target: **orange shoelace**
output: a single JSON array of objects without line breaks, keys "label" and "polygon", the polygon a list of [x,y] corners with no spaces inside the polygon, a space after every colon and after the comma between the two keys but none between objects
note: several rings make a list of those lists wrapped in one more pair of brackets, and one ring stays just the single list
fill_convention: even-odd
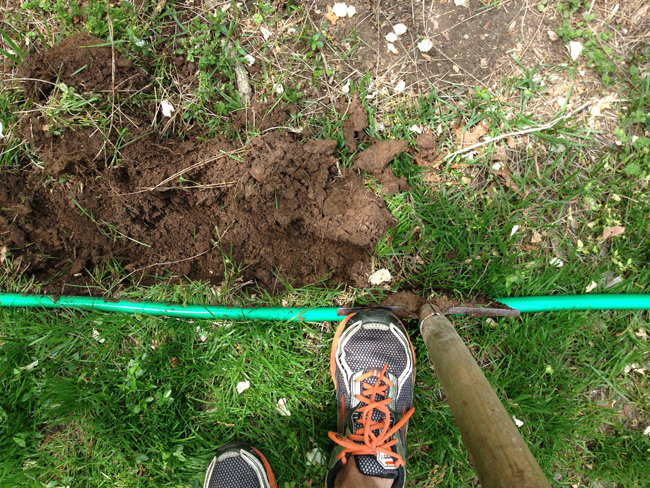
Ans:
[{"label": "orange shoelace", "polygon": [[[345,448],[337,457],[344,465],[347,461],[347,454],[356,455],[374,455],[381,453],[393,457],[395,468],[404,465],[404,461],[400,455],[392,451],[391,447],[397,443],[397,439],[389,440],[408,420],[415,410],[413,406],[391,429],[390,424],[390,412],[387,406],[391,401],[391,397],[378,401],[374,401],[377,396],[385,397],[387,388],[395,386],[385,375],[388,364],[385,364],[381,372],[377,370],[369,371],[354,381],[360,382],[372,377],[377,377],[374,385],[367,382],[363,382],[363,391],[361,395],[355,395],[356,399],[364,405],[356,410],[362,416],[356,421],[363,426],[354,433],[350,433],[347,438],[342,436],[337,433],[331,432],[327,435],[335,442]],[[383,420],[378,422],[372,420],[372,415],[375,410],[383,414]],[[377,430],[381,431],[377,436],[372,433]]]}]

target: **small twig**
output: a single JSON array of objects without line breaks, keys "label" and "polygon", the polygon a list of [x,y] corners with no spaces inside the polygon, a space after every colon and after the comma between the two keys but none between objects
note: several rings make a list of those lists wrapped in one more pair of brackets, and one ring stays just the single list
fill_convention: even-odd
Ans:
[{"label": "small twig", "polygon": [[507,138],[550,129],[563,120],[578,113],[594,103],[596,101],[588,101],[576,109],[546,124],[518,131],[499,135],[484,141],[480,142],[446,155],[443,159],[449,159],[482,146]]}]

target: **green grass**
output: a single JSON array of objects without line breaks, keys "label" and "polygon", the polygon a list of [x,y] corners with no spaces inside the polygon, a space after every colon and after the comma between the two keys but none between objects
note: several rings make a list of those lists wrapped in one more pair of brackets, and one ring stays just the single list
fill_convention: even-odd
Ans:
[{"label": "green grass", "polygon": [[[325,469],[306,464],[306,452],[317,447],[330,454],[327,432],[336,426],[333,389],[327,370],[334,324],[232,323],[90,313],[0,310],[0,486],[198,487],[215,447],[238,438],[259,446],[273,466],[281,488],[321,485]],[[649,84],[647,47],[629,53],[630,72],[612,74],[607,54],[593,36],[577,31],[593,20],[580,17],[587,6],[579,0],[561,3],[567,15],[561,33],[568,39],[592,40],[588,67],[607,80],[622,99],[633,101],[619,110],[616,150],[604,149],[579,114],[531,136],[528,143],[510,149],[508,164],[519,194],[501,183],[491,167],[504,142],[484,146],[484,153],[445,161],[438,171],[441,181],[429,186],[411,155],[401,154],[392,165],[396,175],[407,177],[414,191],[385,198],[398,224],[376,246],[377,266],[387,266],[395,277],[392,290],[413,288],[427,297],[441,289],[461,297],[480,292],[492,297],[582,293],[594,281],[599,287],[592,292],[647,293],[650,280],[650,200],[647,193]],[[126,1],[118,5],[91,0],[83,8],[58,2],[29,0],[23,6],[28,15],[5,19],[12,26],[2,36],[22,32],[32,48],[56,43],[77,30],[86,30],[109,42],[111,20],[115,47],[146,69],[154,89],[126,100],[76,93],[60,85],[42,107],[56,131],[92,125],[108,131],[113,106],[142,110],[167,97],[178,110],[169,132],[182,137],[197,125],[209,136],[226,133],[233,141],[247,141],[256,134],[233,132],[227,115],[241,106],[234,83],[234,61],[252,52],[263,68],[253,82],[258,99],[267,102],[298,102],[299,110],[289,124],[321,138],[337,139],[341,166],[349,166],[354,155],[343,145],[342,114],[332,110],[313,112],[319,105],[302,97],[306,89],[340,77],[336,67],[322,60],[332,41],[310,22],[296,22],[296,32],[265,42],[237,29],[242,20],[272,28],[291,15],[300,21],[303,8],[291,2],[281,11],[262,1],[215,16],[192,17],[170,0],[160,14],[142,13]],[[646,486],[650,477],[650,438],[642,432],[650,424],[649,375],[625,370],[633,364],[649,369],[650,349],[641,331],[649,332],[647,312],[617,312],[531,314],[518,319],[499,319],[494,327],[484,319],[456,318],[455,323],[510,413],[525,422],[521,431],[543,469],[556,486]],[[525,68],[520,76],[504,79],[496,92],[452,86],[444,92],[433,90],[418,100],[368,101],[369,136],[407,139],[414,148],[413,124],[434,129],[440,146],[450,152],[459,147],[453,129],[487,121],[491,137],[543,123],[566,112],[542,116],[535,110],[551,74],[575,78],[578,66]],[[378,302],[388,291],[315,285],[274,295],[263,290],[241,289],[240,266],[224,254],[227,274],[221,287],[171,276],[145,288],[132,283],[120,263],[106,262],[93,270],[94,293],[142,300],[233,305],[337,305]],[[416,411],[409,429],[407,485],[455,487],[476,485],[476,478],[414,322],[408,324],[418,360],[415,396]],[[38,160],[38,154],[15,134],[22,114],[35,108],[18,87],[7,84],[0,87],[0,120],[4,123],[0,168],[16,172]],[[1,291],[38,292],[40,283],[21,273],[21,263],[9,253],[0,270]],[[180,83],[169,53],[195,61],[198,82],[190,87]],[[625,234],[602,243],[604,227],[625,225]],[[369,76],[350,86],[366,100]],[[279,416],[275,405],[286,398],[291,417]],[[239,381],[249,380],[252,387],[239,395],[234,388]],[[606,278],[621,277],[619,285],[606,289]],[[281,97],[272,88],[280,81],[286,86]],[[382,190],[370,176],[366,184],[378,193]],[[559,269],[550,263],[555,257],[566,263]],[[277,44],[294,49],[277,55]],[[75,14],[84,17],[84,25],[75,24]],[[453,169],[451,162],[470,165]]]}]

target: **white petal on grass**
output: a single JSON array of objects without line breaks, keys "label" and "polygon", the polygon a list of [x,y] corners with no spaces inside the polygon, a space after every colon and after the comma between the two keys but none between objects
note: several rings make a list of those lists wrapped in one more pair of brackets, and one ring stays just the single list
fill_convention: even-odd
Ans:
[{"label": "white petal on grass", "polygon": [[378,286],[385,283],[389,283],[392,279],[390,272],[388,269],[383,268],[376,271],[369,276],[369,283],[374,286]]},{"label": "white petal on grass", "polygon": [[344,3],[335,3],[332,9],[333,13],[338,17],[346,17],[348,14],[348,8],[346,4]]},{"label": "white petal on grass", "polygon": [[568,49],[571,57],[575,62],[580,55],[583,49],[583,44],[577,41],[571,41],[568,46]]},{"label": "white petal on grass", "polygon": [[650,436],[650,425],[648,425],[648,427],[644,430],[643,434],[646,435]]},{"label": "white petal on grass", "polygon": [[37,360],[27,365],[20,368],[20,370],[27,371],[32,371],[37,365],[38,367],[39,361]]},{"label": "white petal on grass", "polygon": [[433,44],[431,40],[427,38],[425,38],[417,44],[418,49],[422,52],[426,52],[430,51],[433,47]]},{"label": "white petal on grass", "polygon": [[350,92],[350,85],[351,81],[348,79],[345,85],[341,88],[342,92],[347,94],[348,93]]},{"label": "white petal on grass", "polygon": [[389,32],[385,37],[386,41],[390,42],[391,43],[396,42],[398,38],[396,33],[392,32]]},{"label": "white petal on grass", "polygon": [[236,386],[237,393],[240,394],[242,393],[249,388],[250,388],[250,382],[247,380],[246,380],[238,383]]},{"label": "white petal on grass", "polygon": [[385,129],[385,124],[382,122],[377,122],[375,125],[375,131],[378,132],[383,132]]},{"label": "white petal on grass", "polygon": [[268,40],[272,35],[272,34],[273,33],[263,26],[260,26],[260,30],[264,40]]},{"label": "white petal on grass", "polygon": [[399,92],[403,92],[405,90],[406,86],[406,85],[405,81],[401,80],[395,85],[394,89]]},{"label": "white petal on grass", "polygon": [[598,287],[598,285],[595,281],[591,281],[591,283],[586,287],[585,292],[588,293],[589,293]]},{"label": "white petal on grass", "polygon": [[4,127],[2,122],[0,120],[0,139],[4,138],[5,137],[3,133],[3,131]]},{"label": "white petal on grass", "polygon": [[281,416],[290,416],[291,414],[287,407],[287,400],[285,399],[279,399],[277,403],[276,407]]},{"label": "white petal on grass", "polygon": [[173,113],[175,110],[174,106],[167,100],[163,100],[160,105],[160,108],[162,112],[164,117],[171,117]]},{"label": "white petal on grass", "polygon": [[423,131],[416,123],[409,128],[410,132],[419,133],[417,134],[422,134]]},{"label": "white petal on grass", "polygon": [[347,16],[351,18],[352,17],[356,14],[356,9],[354,6],[350,5],[347,8]]},{"label": "white petal on grass", "polygon": [[100,334],[97,330],[93,329],[92,336],[93,339],[97,340],[100,344],[105,342],[105,338],[100,338]]},{"label": "white petal on grass", "polygon": [[399,23],[395,25],[394,24],[393,29],[396,35],[400,36],[406,33],[407,31],[407,27],[405,24]]},{"label": "white petal on grass", "polygon": [[454,0],[455,5],[458,6],[468,6],[467,4],[467,0]]},{"label": "white petal on grass", "polygon": [[280,95],[284,93],[284,88],[282,84],[276,84],[274,87],[274,91],[278,94]]},{"label": "white petal on grass", "polygon": [[395,46],[391,43],[387,43],[387,50],[391,52],[391,53],[398,54],[398,52]]},{"label": "white petal on grass", "polygon": [[252,55],[248,54],[244,56],[244,57],[248,66],[252,66],[254,64],[255,60],[255,59]]},{"label": "white petal on grass", "polygon": [[206,331],[199,326],[197,326],[196,329],[196,338],[197,342],[202,343],[206,342],[207,340],[207,331]]},{"label": "white petal on grass", "polygon": [[551,265],[556,267],[559,268],[563,267],[565,263],[559,258],[558,257],[554,257],[550,262]]},{"label": "white petal on grass", "polygon": [[324,465],[326,464],[324,455],[323,451],[318,448],[314,448],[306,453],[306,459],[308,465]]},{"label": "white petal on grass", "polygon": [[520,427],[524,425],[524,421],[518,419],[513,415],[512,417],[514,422],[517,427]]},{"label": "white petal on grass", "polygon": [[519,229],[519,225],[514,225],[512,228],[510,236],[512,237]]}]

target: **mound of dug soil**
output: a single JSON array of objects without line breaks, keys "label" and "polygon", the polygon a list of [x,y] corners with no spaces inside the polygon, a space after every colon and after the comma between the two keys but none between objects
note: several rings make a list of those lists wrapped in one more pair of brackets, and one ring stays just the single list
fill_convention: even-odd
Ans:
[{"label": "mound of dug soil", "polygon": [[[196,279],[209,279],[219,283],[224,273],[223,253],[242,265],[244,279],[272,287],[275,273],[299,286],[327,277],[332,281],[366,286],[372,249],[393,220],[382,200],[365,188],[358,174],[339,170],[335,156],[336,142],[325,140],[301,141],[297,136],[274,131],[253,140],[246,148],[237,149],[223,139],[162,140],[158,133],[135,130],[121,147],[118,164],[104,158],[113,141],[90,130],[65,131],[61,136],[48,133],[44,117],[34,116],[24,121],[23,134],[41,153],[46,171],[37,168],[3,175],[0,181],[0,247],[6,246],[13,263],[19,263],[21,272],[36,275],[39,280],[53,279],[50,291],[66,293],[65,284],[87,284],[95,267],[107,259],[119,262],[129,272],[156,274],[168,270]],[[28,78],[37,78],[48,66],[59,73],[72,70],[88,52],[87,39],[80,43],[68,42],[70,49],[55,48],[26,63],[35,70]],[[122,87],[139,78],[141,71],[125,59],[116,64],[115,80]],[[93,47],[92,61],[95,72],[104,74],[113,61],[111,51]],[[104,84],[80,84],[80,91],[106,89]],[[41,85],[27,85],[35,93],[46,96]]]}]

